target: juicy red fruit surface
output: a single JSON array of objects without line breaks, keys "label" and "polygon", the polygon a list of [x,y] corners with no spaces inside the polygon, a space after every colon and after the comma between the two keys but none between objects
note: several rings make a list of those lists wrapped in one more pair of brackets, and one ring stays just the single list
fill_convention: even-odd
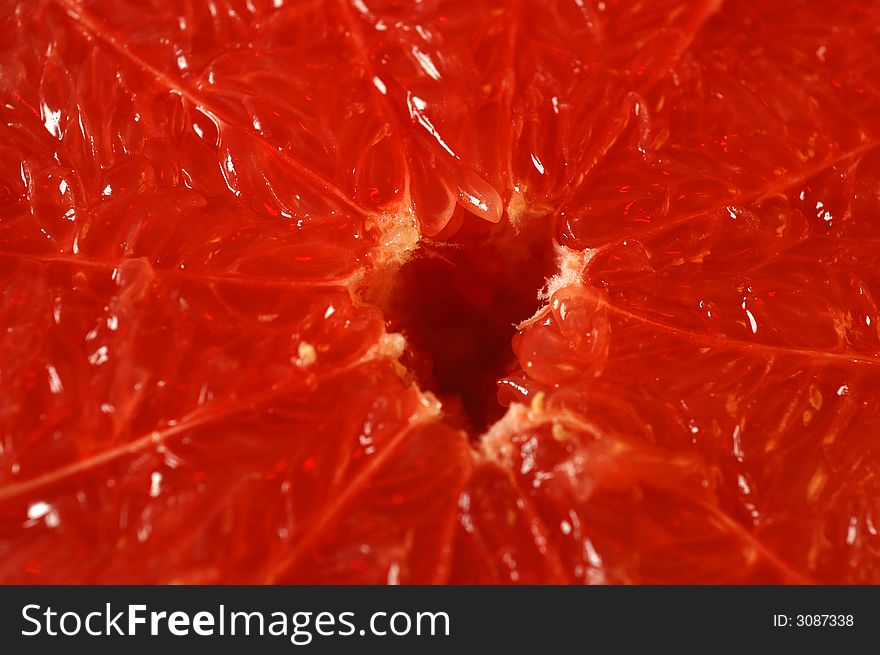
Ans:
[{"label": "juicy red fruit surface", "polygon": [[878,457],[878,215],[880,200],[878,10],[872,3],[767,2],[367,1],[152,3],[44,0],[2,3],[0,60],[0,577],[3,582],[878,582]]}]

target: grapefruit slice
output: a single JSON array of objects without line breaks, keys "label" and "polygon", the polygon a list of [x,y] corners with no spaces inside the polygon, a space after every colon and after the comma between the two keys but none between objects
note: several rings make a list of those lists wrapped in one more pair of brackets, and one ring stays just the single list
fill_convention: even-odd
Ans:
[{"label": "grapefruit slice", "polygon": [[[584,582],[868,582],[876,580],[876,450],[878,347],[874,235],[878,153],[875,128],[861,126],[869,106],[876,106],[876,65],[851,69],[850,47],[871,38],[874,21],[860,8],[798,5],[799,9],[729,3],[705,28],[668,77],[646,98],[644,122],[632,121],[594,173],[560,208],[561,274],[551,282],[547,307],[521,326],[514,345],[522,368],[501,385],[512,410],[484,442],[484,472],[474,478],[462,516],[462,549],[490,555],[463,558],[464,575],[490,581],[557,579]],[[511,541],[499,536],[499,497],[530,515]]]},{"label": "grapefruit slice", "polygon": [[2,245],[2,450],[0,454],[0,547],[4,582],[35,582],[440,581],[446,578],[458,491],[469,473],[466,438],[439,423],[437,403],[407,382],[398,362],[402,339],[386,332],[380,312],[351,299],[370,274],[363,257],[380,243],[370,216],[310,163],[270,146],[266,139],[214,115],[215,102],[150,66],[75,6],[44,3],[11,11],[4,63],[4,211]]},{"label": "grapefruit slice", "polygon": [[7,582],[876,582],[877,359],[875,233],[878,170],[876,8],[814,3],[625,2],[260,0],[192,3],[42,0],[5,5],[0,114],[0,580]]}]

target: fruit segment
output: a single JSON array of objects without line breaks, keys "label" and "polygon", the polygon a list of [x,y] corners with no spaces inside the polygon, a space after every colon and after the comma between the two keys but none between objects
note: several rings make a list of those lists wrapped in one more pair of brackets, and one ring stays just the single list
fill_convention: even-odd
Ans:
[{"label": "fruit segment", "polygon": [[[514,343],[521,367],[504,386],[507,402],[522,402],[538,428],[520,429],[517,421],[486,446],[495,466],[515,470],[514,491],[536,504],[547,536],[540,549],[562,551],[569,579],[584,581],[594,566],[611,582],[868,582],[876,580],[876,506],[878,350],[875,206],[878,174],[876,136],[866,120],[876,108],[876,61],[851,66],[852,43],[872,39],[864,9],[800,5],[799,11],[729,4],[709,23],[666,80],[646,97],[647,123],[628,125],[598,168],[560,210],[560,241],[575,252],[588,247],[588,261],[573,258],[587,323],[573,331],[558,308],[572,299],[569,287],[559,288],[539,315],[522,325]],[[477,485],[470,495],[493,493]]]},{"label": "fruit segment", "polygon": [[470,468],[466,438],[439,424],[439,408],[400,374],[401,337],[387,333],[380,311],[352,299],[371,274],[367,255],[379,240],[368,211],[320,177],[314,162],[294,160],[262,135],[244,128],[220,103],[133,54],[121,33],[111,32],[73,4],[21,5],[6,15],[11,37],[4,45],[4,139],[0,154],[4,190],[0,264],[2,287],[0,503],[0,578],[7,582],[278,582],[295,580],[433,582],[445,580],[458,495]]},{"label": "fruit segment", "polygon": [[876,583],[880,578],[877,475],[880,386],[877,231],[880,191],[878,9],[869,3],[478,0],[196,0],[188,3],[85,0],[0,1],[0,424],[0,582],[311,583]]}]

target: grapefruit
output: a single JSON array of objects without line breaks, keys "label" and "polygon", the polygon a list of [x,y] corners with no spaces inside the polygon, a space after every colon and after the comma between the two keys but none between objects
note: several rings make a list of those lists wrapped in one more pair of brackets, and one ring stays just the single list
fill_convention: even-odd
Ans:
[{"label": "grapefruit", "polygon": [[879,201],[877,8],[812,2],[625,2],[273,0],[179,2],[5,1],[3,15],[0,188],[0,578],[3,582],[696,583],[878,582],[878,366],[876,224]]}]

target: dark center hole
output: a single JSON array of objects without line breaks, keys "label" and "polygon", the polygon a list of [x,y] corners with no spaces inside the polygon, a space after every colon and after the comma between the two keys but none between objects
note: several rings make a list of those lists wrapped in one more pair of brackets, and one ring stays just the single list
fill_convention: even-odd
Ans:
[{"label": "dark center hole", "polygon": [[446,243],[423,243],[413,258],[400,270],[387,314],[391,329],[402,332],[407,338],[409,350],[405,364],[414,372],[421,387],[433,391],[443,401],[447,416],[476,437],[504,412],[497,400],[497,381],[515,367],[515,359],[511,346],[516,324],[532,315],[539,308],[538,291],[556,268],[548,221],[534,220],[527,230],[516,232],[506,220],[495,226],[468,216],[459,231]]}]

